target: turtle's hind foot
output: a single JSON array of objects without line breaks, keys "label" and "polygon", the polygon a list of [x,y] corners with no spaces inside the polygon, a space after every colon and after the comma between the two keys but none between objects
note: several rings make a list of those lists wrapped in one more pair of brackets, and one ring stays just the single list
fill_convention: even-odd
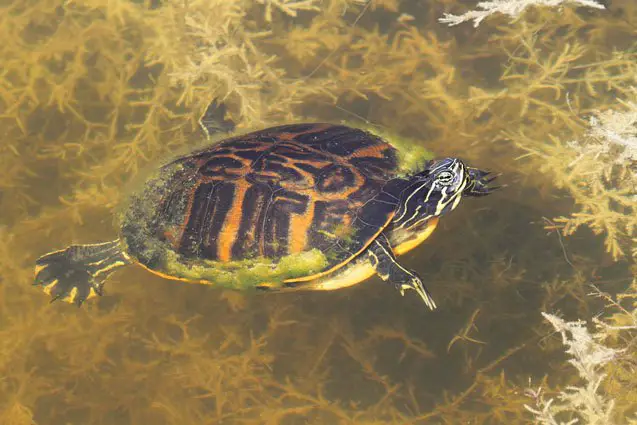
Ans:
[{"label": "turtle's hind foot", "polygon": [[87,245],[73,245],[63,250],[52,252],[41,257],[36,261],[34,285],[42,286],[44,292],[51,295],[53,301],[60,299],[80,306],[85,300],[102,294],[102,289],[107,276],[116,268],[131,263],[127,255],[121,250],[119,240],[104,243]]}]

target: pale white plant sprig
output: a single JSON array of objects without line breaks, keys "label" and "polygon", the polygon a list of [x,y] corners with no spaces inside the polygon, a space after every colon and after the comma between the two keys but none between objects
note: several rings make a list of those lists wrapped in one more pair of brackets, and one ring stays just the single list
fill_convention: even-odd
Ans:
[{"label": "pale white plant sprig", "polygon": [[[633,162],[637,162],[637,103],[618,100],[625,108],[623,111],[611,110],[600,112],[589,118],[590,131],[588,135],[597,141],[602,150],[600,153],[609,153],[613,147],[618,148],[619,152],[614,157],[614,162],[618,164],[625,164],[629,161]],[[592,149],[589,145],[587,148]]]},{"label": "pale white plant sprig", "polygon": [[551,398],[547,400],[544,399],[542,387],[538,387],[537,389],[529,388],[525,391],[526,395],[533,398],[535,402],[535,406],[524,405],[525,409],[532,413],[537,424],[544,425],[572,425],[577,423],[579,419],[573,419],[567,422],[558,421],[553,410],[552,406],[555,399]]},{"label": "pale white plant sprig", "polygon": [[[541,388],[527,390],[527,395],[535,399],[535,406],[524,405],[526,409],[533,414],[537,424],[548,425],[570,425],[578,423],[583,423],[589,425],[614,425],[613,415],[614,401],[600,392],[600,385],[605,377],[603,370],[604,366],[618,357],[624,351],[607,347],[601,343],[606,336],[604,328],[599,320],[594,320],[598,331],[591,334],[587,328],[586,322],[580,320],[568,322],[555,315],[544,313],[542,314],[562,336],[562,343],[568,348],[564,351],[570,356],[569,363],[575,367],[583,381],[581,386],[568,386],[559,394],[559,400],[554,399],[544,400]],[[561,412],[569,412],[576,417],[568,422],[560,422],[557,417]]]},{"label": "pale white plant sprig", "polygon": [[456,15],[445,13],[442,18],[439,18],[439,22],[454,26],[467,21],[473,21],[474,27],[478,27],[481,22],[487,17],[493,14],[498,13],[506,14],[515,19],[527,8],[534,5],[543,6],[559,6],[566,3],[569,3],[600,9],[606,8],[596,0],[492,0],[478,2],[476,10],[472,10],[461,15]]},{"label": "pale white plant sprig", "polygon": [[570,168],[585,157],[593,158],[601,164],[607,164],[604,174],[611,175],[611,165],[623,167],[625,172],[630,173],[634,184],[635,194],[637,191],[637,102],[617,100],[623,106],[623,110],[609,110],[602,112],[596,112],[588,118],[589,130],[585,136],[586,142],[574,141],[566,142],[568,146],[579,154],[569,165]]}]

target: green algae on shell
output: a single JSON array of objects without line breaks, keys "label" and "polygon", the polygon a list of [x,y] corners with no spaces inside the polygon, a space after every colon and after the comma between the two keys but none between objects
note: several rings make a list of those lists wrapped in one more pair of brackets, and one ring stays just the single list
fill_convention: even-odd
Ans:
[{"label": "green algae on shell", "polygon": [[355,124],[351,123],[345,123],[345,125],[360,129],[379,137],[386,141],[397,149],[399,157],[399,176],[406,176],[422,170],[423,165],[425,162],[434,158],[434,153],[426,149],[420,141],[411,137],[403,136],[394,133],[389,130],[378,127],[371,124],[362,125],[359,123]]}]

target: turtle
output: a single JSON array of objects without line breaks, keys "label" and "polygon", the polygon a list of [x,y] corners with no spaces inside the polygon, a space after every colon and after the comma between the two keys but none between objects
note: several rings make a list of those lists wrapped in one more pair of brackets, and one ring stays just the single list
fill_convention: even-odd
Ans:
[{"label": "turtle", "polygon": [[[131,191],[118,217],[119,238],[106,242],[71,246],[44,255],[36,260],[34,285],[38,285],[55,300],[60,299],[80,306],[86,300],[103,294],[104,283],[113,270],[134,263],[166,278],[246,290],[282,291],[301,290],[332,290],[358,284],[376,274],[404,294],[406,290],[414,290],[431,310],[437,308],[433,298],[417,273],[402,265],[396,258],[421,244],[437,226],[440,217],[455,209],[463,197],[477,197],[489,194],[498,188],[489,185],[498,175],[466,165],[460,158],[427,159],[415,170],[404,171],[399,150],[389,141],[373,132],[350,125],[318,122],[302,122],[282,125],[227,137],[172,159],[155,169],[140,186]],[[218,132],[220,126],[202,119],[200,123],[207,132]]]}]

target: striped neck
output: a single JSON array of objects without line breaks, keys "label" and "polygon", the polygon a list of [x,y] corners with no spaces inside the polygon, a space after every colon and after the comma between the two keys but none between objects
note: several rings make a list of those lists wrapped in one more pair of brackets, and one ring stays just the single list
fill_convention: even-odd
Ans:
[{"label": "striped neck", "polygon": [[395,229],[407,229],[419,227],[434,217],[438,217],[454,209],[460,201],[463,191],[468,183],[468,178],[464,165],[460,160],[453,158],[448,158],[433,162],[423,171],[413,176],[406,182],[406,187],[400,192],[400,205],[392,223]]}]

